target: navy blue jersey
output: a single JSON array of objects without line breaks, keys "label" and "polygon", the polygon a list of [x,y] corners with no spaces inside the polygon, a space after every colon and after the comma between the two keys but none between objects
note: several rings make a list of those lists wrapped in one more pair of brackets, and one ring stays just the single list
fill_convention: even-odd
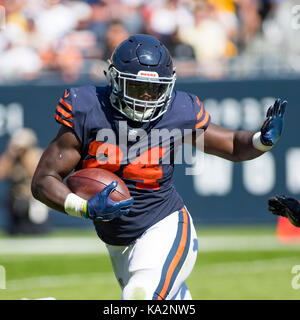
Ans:
[{"label": "navy blue jersey", "polygon": [[[106,243],[114,245],[128,245],[141,235],[151,226],[175,211],[181,209],[184,205],[182,198],[176,191],[172,182],[174,167],[174,155],[177,143],[176,138],[181,139],[188,132],[194,132],[198,129],[206,129],[210,122],[210,116],[197,96],[179,91],[174,91],[171,102],[166,112],[156,120],[144,123],[133,122],[124,116],[117,110],[113,108],[110,102],[110,87],[83,86],[66,90],[56,109],[55,116],[56,121],[73,129],[75,133],[81,142],[81,159],[75,170],[93,167],[98,167],[112,171],[124,180],[134,200],[133,206],[128,214],[108,222],[94,222],[98,236]],[[170,137],[169,149],[164,145],[163,138],[153,145],[154,137],[153,132],[161,132],[161,130],[180,133]],[[104,136],[109,131],[115,134],[115,140],[108,140]],[[145,160],[150,159],[149,163]]]}]

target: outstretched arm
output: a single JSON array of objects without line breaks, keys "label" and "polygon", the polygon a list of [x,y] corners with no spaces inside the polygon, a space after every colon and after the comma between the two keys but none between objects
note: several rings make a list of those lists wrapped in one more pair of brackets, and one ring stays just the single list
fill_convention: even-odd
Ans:
[{"label": "outstretched arm", "polygon": [[283,125],[283,118],[287,102],[283,102],[279,99],[277,99],[274,104],[268,109],[266,117],[260,131],[255,133],[248,131],[238,131],[230,130],[211,123],[204,133],[204,152],[218,156],[231,161],[242,161],[254,159],[272,148],[278,140],[281,134]]},{"label": "outstretched arm", "polygon": [[204,137],[204,152],[206,153],[215,155],[234,162],[249,160],[253,159],[263,154],[263,152],[259,150],[254,147],[252,141],[254,132],[244,131],[235,131],[224,128],[211,123],[205,132]]}]

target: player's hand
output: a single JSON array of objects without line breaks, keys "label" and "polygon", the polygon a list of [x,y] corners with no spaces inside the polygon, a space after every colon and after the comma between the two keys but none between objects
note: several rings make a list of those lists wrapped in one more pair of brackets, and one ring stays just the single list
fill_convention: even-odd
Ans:
[{"label": "player's hand", "polygon": [[277,99],[274,104],[274,105],[269,107],[268,112],[267,110],[266,118],[261,128],[261,136],[260,138],[263,145],[268,146],[272,146],[277,142],[281,135],[283,126],[283,117],[286,109],[287,103],[287,101],[281,101],[281,99]]},{"label": "player's hand", "polygon": [[120,216],[128,213],[133,202],[133,198],[117,202],[118,201],[114,201],[110,198],[110,194],[116,189],[118,182],[114,180],[113,182],[89,200],[87,202],[87,217],[93,220],[108,221],[120,217]]},{"label": "player's hand", "polygon": [[269,198],[268,203],[269,207],[268,208],[273,214],[281,216],[288,218],[291,223],[296,227],[300,227],[300,204],[296,199],[287,197],[283,195],[279,195],[281,196],[277,196]]}]

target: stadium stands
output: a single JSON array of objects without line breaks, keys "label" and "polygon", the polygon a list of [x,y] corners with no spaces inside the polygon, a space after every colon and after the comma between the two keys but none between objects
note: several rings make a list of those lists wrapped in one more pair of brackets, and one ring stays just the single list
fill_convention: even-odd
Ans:
[{"label": "stadium stands", "polygon": [[76,82],[82,77],[97,81],[103,79],[103,69],[114,48],[130,34],[145,33],[154,35],[165,43],[176,61],[177,72],[179,77],[197,76],[210,79],[218,79],[230,76],[247,77],[263,72],[272,74],[296,72],[300,70],[296,59],[300,50],[298,42],[294,41],[295,37],[293,30],[297,28],[297,18],[291,26],[292,8],[296,6],[296,1],[260,0],[156,0],[151,2],[144,0],[48,0],[41,1],[31,0],[0,0],[0,6],[4,7],[6,12],[5,27],[0,33],[0,83],[19,81],[30,81],[42,78],[49,82],[61,80],[66,83]]}]

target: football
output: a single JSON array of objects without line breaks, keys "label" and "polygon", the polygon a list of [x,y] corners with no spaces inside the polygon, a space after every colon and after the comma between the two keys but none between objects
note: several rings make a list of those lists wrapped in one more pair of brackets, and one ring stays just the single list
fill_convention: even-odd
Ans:
[{"label": "football", "polygon": [[88,168],[77,171],[72,174],[67,178],[66,183],[70,190],[77,195],[86,200],[88,200],[95,195],[104,189],[108,185],[113,181],[118,181],[117,188],[111,193],[110,198],[114,201],[120,201],[125,200],[130,198],[131,196],[125,182],[113,173],[107,170],[99,168]]}]

